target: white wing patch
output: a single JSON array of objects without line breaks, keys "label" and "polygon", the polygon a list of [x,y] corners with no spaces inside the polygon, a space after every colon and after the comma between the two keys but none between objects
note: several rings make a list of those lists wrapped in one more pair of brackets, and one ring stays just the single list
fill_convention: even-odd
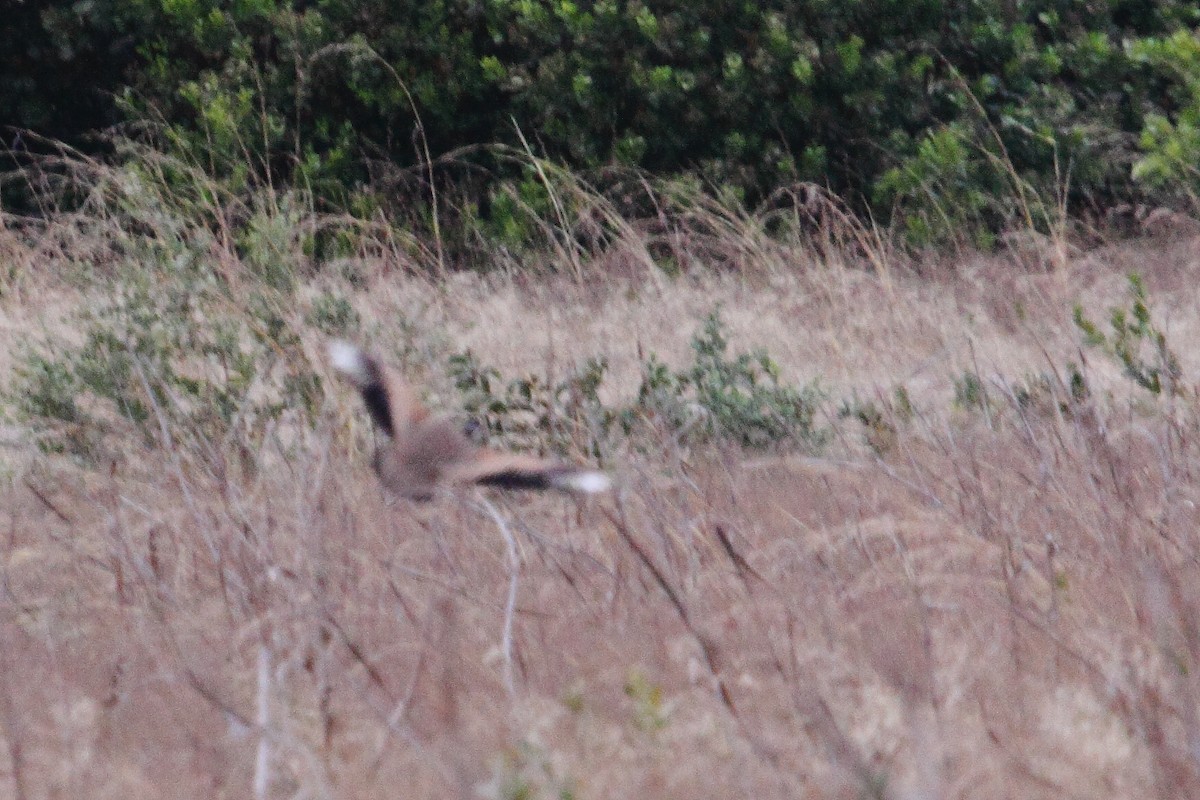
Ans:
[{"label": "white wing patch", "polygon": [[593,470],[585,470],[564,474],[556,478],[555,483],[563,489],[590,494],[596,494],[606,491],[611,488],[611,479],[604,473]]},{"label": "white wing patch", "polygon": [[370,383],[372,379],[366,356],[359,347],[343,340],[331,340],[328,344],[328,353],[330,361],[334,368],[346,375],[354,385],[361,387]]}]

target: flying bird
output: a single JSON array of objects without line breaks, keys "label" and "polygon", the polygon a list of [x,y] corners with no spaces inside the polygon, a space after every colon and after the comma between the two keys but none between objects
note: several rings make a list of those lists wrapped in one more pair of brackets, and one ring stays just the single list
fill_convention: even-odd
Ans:
[{"label": "flying bird", "polygon": [[344,341],[334,340],[327,347],[332,366],[358,389],[374,422],[389,439],[379,447],[375,457],[375,469],[385,487],[399,495],[414,500],[430,500],[438,488],[473,484],[511,489],[552,489],[579,494],[601,493],[611,488],[611,481],[604,472],[562,462],[521,454],[500,452],[474,444],[451,416],[433,414],[419,402],[412,388],[397,374],[357,346]]}]

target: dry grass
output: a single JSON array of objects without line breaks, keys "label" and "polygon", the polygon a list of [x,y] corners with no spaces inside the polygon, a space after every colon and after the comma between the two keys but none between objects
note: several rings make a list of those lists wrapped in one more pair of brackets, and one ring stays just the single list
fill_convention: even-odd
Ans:
[{"label": "dry grass", "polygon": [[[701,319],[718,303],[736,347],[766,346],[790,380],[822,379],[834,441],[822,457],[656,448],[635,441],[611,456],[621,491],[579,507],[559,497],[498,498],[500,526],[479,497],[446,497],[426,507],[388,501],[367,468],[363,415],[350,393],[333,390],[305,447],[259,453],[260,469],[241,472],[186,444],[128,451],[108,469],[39,456],[10,419],[0,520],[0,794],[15,797],[698,797],[1180,797],[1200,794],[1198,567],[1200,424],[1195,386],[1174,400],[1149,397],[1095,350],[1084,353],[1090,400],[1018,404],[1008,386],[1081,357],[1070,309],[1078,301],[1098,316],[1124,299],[1124,274],[1141,270],[1186,376],[1200,375],[1199,266],[1192,241],[1130,244],[1037,264],[987,256],[918,274],[875,252],[875,267],[813,250],[778,250],[742,231],[738,271],[693,270],[674,280],[611,267],[622,255],[575,253],[564,278],[450,276],[431,282],[384,263],[350,294],[368,335],[449,403],[453,399],[441,366],[447,353],[469,348],[504,372],[558,375],[591,355],[609,358],[611,398],[633,392],[644,353],[679,364]],[[86,294],[22,270],[0,311],[0,353]],[[851,396],[876,402],[884,417],[876,436],[835,412]],[[955,380],[968,370],[983,378],[987,407],[955,405]],[[300,305],[332,279],[316,276],[297,291]],[[891,402],[897,386],[908,392],[911,415]],[[321,336],[306,332],[303,346],[316,357]],[[719,233],[690,255],[716,253]]]}]

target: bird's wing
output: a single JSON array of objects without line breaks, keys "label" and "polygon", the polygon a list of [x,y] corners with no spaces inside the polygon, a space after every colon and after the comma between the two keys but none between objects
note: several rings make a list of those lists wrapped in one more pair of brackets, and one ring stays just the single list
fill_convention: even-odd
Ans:
[{"label": "bird's wing", "polygon": [[341,340],[333,340],[328,346],[331,364],[348,379],[360,392],[373,420],[388,435],[394,436],[429,416],[429,411],[419,402],[413,389],[396,373],[382,364],[379,360],[355,345]]},{"label": "bird's wing", "polygon": [[446,476],[452,482],[462,484],[478,484],[510,489],[556,489],[569,492],[596,493],[607,490],[612,483],[604,472],[521,454],[512,454],[482,449],[477,451],[471,459],[457,464],[447,471]]}]

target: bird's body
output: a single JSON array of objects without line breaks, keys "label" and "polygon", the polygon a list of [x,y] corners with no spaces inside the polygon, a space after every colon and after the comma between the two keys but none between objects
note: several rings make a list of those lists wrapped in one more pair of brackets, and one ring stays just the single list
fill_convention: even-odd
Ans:
[{"label": "bird's body", "polygon": [[475,445],[451,417],[431,414],[418,400],[408,385],[374,358],[352,344],[336,341],[329,346],[331,363],[360,390],[373,421],[390,438],[376,453],[375,466],[382,483],[396,494],[415,500],[430,500],[439,487],[476,484],[512,489],[552,489],[580,493],[598,493],[611,487],[608,477],[602,472],[560,462],[519,454],[499,452]]}]

